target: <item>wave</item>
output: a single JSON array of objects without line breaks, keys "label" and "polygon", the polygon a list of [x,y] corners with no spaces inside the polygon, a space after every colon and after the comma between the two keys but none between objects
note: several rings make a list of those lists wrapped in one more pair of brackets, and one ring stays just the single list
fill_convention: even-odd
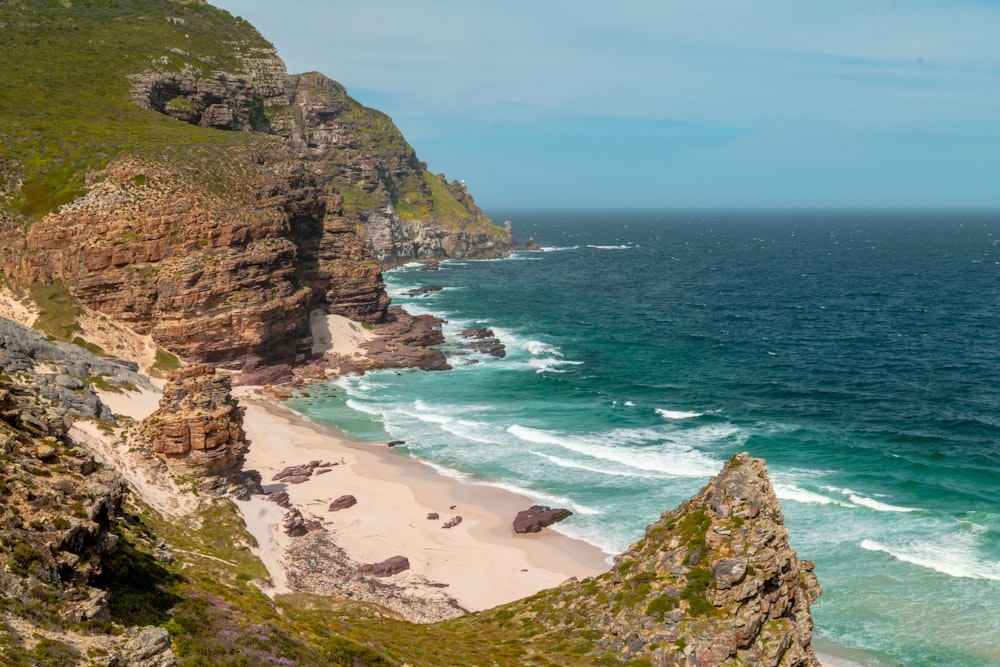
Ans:
[{"label": "wave", "polygon": [[805,504],[836,505],[850,508],[850,504],[818,493],[801,488],[793,484],[774,482],[773,487],[778,498],[782,500],[789,500]]},{"label": "wave", "polygon": [[[572,436],[558,432],[548,431],[514,424],[507,429],[508,433],[525,442],[553,446],[587,456],[596,460],[609,461],[640,471],[653,471],[674,477],[709,477],[717,471],[720,462],[684,444],[673,442],[663,442],[664,436],[647,429],[630,430],[620,429],[593,436],[582,435]],[[608,441],[623,445],[646,445],[639,447],[607,445]],[[660,443],[650,446],[650,441]]]},{"label": "wave", "polygon": [[918,508],[899,506],[894,505],[877,500],[873,496],[882,498],[891,497],[885,494],[865,494],[846,488],[842,488],[831,486],[822,486],[824,490],[834,493],[838,493],[846,497],[855,505],[882,512],[908,513],[918,511]]},{"label": "wave", "polygon": [[863,549],[885,553],[900,561],[926,568],[957,578],[982,579],[1000,581],[1000,562],[985,561],[977,559],[974,554],[974,548],[961,540],[955,540],[953,535],[947,543],[937,542],[933,543],[925,542],[900,546],[890,546],[867,538],[859,544]]},{"label": "wave", "polygon": [[630,244],[620,245],[595,245],[589,244],[585,247],[593,249],[610,250],[621,250],[632,249],[638,247]]},{"label": "wave", "polygon": [[856,494],[850,494],[848,496],[853,503],[881,512],[890,512],[907,513],[917,511],[916,508],[902,507],[892,505],[875,500],[869,497],[863,496]]},{"label": "wave", "polygon": [[530,454],[540,457],[559,467],[595,473],[601,475],[632,478],[657,479],[667,479],[671,476],[660,474],[651,474],[643,472],[630,472],[611,469],[607,467],[601,467],[591,466],[575,461],[533,450],[529,450]]},{"label": "wave", "polygon": [[546,252],[553,252],[570,251],[579,249],[580,247],[578,244],[577,246],[557,247],[545,246],[547,247],[541,247],[541,251]]},{"label": "wave", "polygon": [[655,410],[657,414],[666,419],[675,420],[679,420],[699,417],[703,415],[704,413],[686,411],[675,411],[664,409],[658,409]]}]

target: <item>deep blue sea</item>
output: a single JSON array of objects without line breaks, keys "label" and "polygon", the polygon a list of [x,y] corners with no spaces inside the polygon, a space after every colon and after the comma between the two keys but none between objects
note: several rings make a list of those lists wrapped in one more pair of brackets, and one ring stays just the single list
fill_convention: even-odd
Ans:
[{"label": "deep blue sea", "polygon": [[[816,646],[845,665],[925,667],[1000,665],[1000,212],[561,212],[493,211],[495,220],[512,219],[518,238],[534,237],[544,249],[494,261],[447,261],[435,272],[408,265],[385,275],[392,299],[412,312],[443,316],[454,370],[446,372],[379,372],[340,380],[291,404],[316,421],[331,423],[363,440],[406,439],[403,453],[431,461],[448,474],[518,490],[542,503],[568,507],[576,513],[558,529],[616,553],[643,535],[644,527],[694,493],[737,450],[766,458],[799,557],[814,560],[825,592],[814,607]],[[506,359],[459,353],[456,332],[470,326],[491,326],[508,348]],[[445,289],[411,298],[405,292],[429,284]]]}]

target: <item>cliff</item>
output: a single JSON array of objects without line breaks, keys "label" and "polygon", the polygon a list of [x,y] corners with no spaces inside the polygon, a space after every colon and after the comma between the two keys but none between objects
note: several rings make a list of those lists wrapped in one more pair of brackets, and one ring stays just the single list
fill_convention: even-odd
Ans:
[{"label": "cliff", "polygon": [[648,527],[644,538],[616,558],[613,570],[603,576],[544,592],[525,603],[512,605],[503,614],[523,623],[539,625],[542,632],[578,638],[589,645],[593,654],[628,662],[643,659],[654,665],[742,665],[796,667],[819,667],[811,643],[812,621],[810,606],[822,592],[810,561],[800,561],[787,542],[788,532],[763,460],[743,454],[736,455],[698,494]]},{"label": "cliff", "polygon": [[385,320],[389,301],[381,280],[381,268],[412,259],[503,255],[512,245],[510,233],[491,224],[461,185],[430,173],[386,115],[358,104],[335,82],[319,74],[289,76],[272,46],[243,21],[203,3],[145,0],[125,7],[26,0],[0,7],[0,22],[11,41],[0,55],[4,92],[0,99],[0,267],[10,285],[26,293],[33,284],[59,284],[80,303],[127,326],[185,360],[254,372],[257,380],[285,377],[311,353],[308,314],[316,309],[371,323]]}]

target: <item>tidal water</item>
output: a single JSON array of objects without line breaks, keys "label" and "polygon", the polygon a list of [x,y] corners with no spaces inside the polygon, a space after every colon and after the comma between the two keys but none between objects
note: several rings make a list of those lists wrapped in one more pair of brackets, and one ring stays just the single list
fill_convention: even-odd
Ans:
[{"label": "tidal water", "polygon": [[[926,667],[1000,665],[1000,212],[572,212],[493,211],[494,219],[512,218],[518,238],[534,237],[544,249],[494,261],[447,261],[435,272],[408,265],[385,275],[392,299],[412,312],[443,316],[454,370],[439,373],[386,371],[341,379],[290,403],[315,421],[331,423],[362,440],[406,439],[401,452],[431,462],[446,474],[516,490],[544,504],[569,507],[575,514],[557,529],[616,553],[643,535],[644,527],[694,493],[738,450],[765,458],[799,557],[813,560],[825,593],[814,606],[816,645],[843,665]],[[472,326],[490,326],[507,346],[503,360],[460,349],[457,331]],[[417,298],[405,293],[428,284],[444,288]]]}]

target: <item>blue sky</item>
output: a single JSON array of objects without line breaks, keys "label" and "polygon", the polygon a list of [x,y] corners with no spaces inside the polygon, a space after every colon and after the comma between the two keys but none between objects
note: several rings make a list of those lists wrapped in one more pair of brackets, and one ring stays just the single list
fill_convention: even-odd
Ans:
[{"label": "blue sky", "polygon": [[483,208],[544,207],[1000,207],[1000,2],[979,0],[625,0],[616,3],[585,0],[370,0],[354,2],[311,0],[224,0],[214,3],[252,22],[277,48],[292,73],[317,70],[343,83],[357,100],[390,114],[430,169],[464,181]]}]

